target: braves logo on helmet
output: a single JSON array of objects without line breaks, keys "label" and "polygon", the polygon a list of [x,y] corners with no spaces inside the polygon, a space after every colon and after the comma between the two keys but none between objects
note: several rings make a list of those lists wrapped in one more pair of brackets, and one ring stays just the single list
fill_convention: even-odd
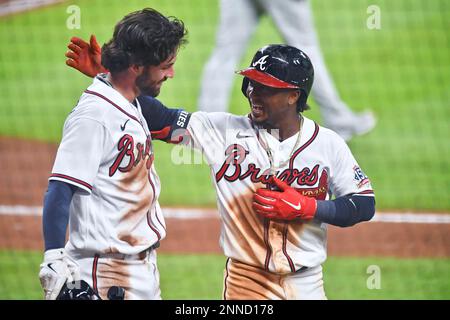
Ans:
[{"label": "braves logo on helmet", "polygon": [[255,67],[259,66],[258,70],[264,71],[266,69],[265,64],[267,63],[266,59],[267,59],[269,55],[265,55],[258,60],[252,63],[252,66]]}]

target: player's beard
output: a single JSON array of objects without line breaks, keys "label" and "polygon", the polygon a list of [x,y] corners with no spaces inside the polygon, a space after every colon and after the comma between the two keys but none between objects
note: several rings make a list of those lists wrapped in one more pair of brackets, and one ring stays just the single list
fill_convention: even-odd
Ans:
[{"label": "player's beard", "polygon": [[145,95],[149,96],[156,97],[159,95],[162,84],[166,79],[162,79],[162,80],[158,82],[154,82],[149,76],[148,73],[144,72],[144,73],[140,75],[136,78],[135,83],[136,87],[140,90],[140,95]]}]

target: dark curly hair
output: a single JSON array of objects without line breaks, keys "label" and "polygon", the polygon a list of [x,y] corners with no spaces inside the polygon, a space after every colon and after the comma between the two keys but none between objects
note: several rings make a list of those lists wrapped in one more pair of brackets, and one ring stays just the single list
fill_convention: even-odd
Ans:
[{"label": "dark curly hair", "polygon": [[187,31],[182,21],[172,17],[166,17],[154,9],[147,8],[129,14],[116,24],[113,36],[113,38],[102,47],[102,65],[112,73],[116,73],[124,70],[134,64],[143,66],[158,65],[164,61],[181,46],[187,43],[186,37]]}]

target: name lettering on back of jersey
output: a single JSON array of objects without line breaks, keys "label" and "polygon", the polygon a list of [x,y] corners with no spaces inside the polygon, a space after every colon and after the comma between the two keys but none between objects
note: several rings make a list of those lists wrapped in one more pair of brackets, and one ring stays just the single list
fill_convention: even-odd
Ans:
[{"label": "name lettering on back of jersey", "polygon": [[118,169],[121,172],[128,172],[132,170],[132,168],[138,165],[140,161],[147,161],[146,164],[147,169],[150,169],[152,162],[153,158],[151,152],[151,140],[149,135],[147,138],[145,144],[145,146],[140,142],[136,144],[136,156],[135,153],[135,143],[133,137],[130,135],[126,134],[122,136],[117,145],[117,148],[119,152],[115,160],[109,169],[109,176],[113,176]]}]

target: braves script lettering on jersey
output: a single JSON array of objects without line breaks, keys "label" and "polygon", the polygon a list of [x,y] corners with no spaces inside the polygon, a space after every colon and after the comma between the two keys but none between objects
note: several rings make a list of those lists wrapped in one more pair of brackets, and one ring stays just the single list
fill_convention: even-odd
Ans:
[{"label": "braves script lettering on jersey", "polygon": [[153,164],[152,142],[146,122],[143,118],[140,106],[136,99],[136,106],[132,104],[100,78],[96,78],[91,86],[86,90],[64,124],[63,137],[56,158],[50,179],[63,181],[79,187],[79,191],[74,194],[70,209],[70,217],[69,240],[66,246],[66,252],[79,263],[82,274],[82,279],[86,281],[105,298],[107,288],[113,285],[125,287],[127,298],[159,299],[159,278],[154,250],[148,250],[166,236],[165,223],[158,201],[160,190],[160,182]]},{"label": "braves script lettering on jersey", "polygon": [[[345,142],[333,131],[319,126],[305,117],[299,144],[298,133],[281,142],[275,137],[264,130],[259,130],[249,118],[225,113],[211,113],[197,112],[192,114],[187,128],[192,146],[203,151],[206,159],[212,170],[213,179],[217,194],[217,202],[222,221],[220,244],[225,254],[229,259],[225,276],[224,297],[228,299],[262,298],[275,299],[324,298],[321,265],[326,259],[326,224],[316,220],[308,222],[293,221],[289,222],[270,220],[255,214],[252,208],[252,197],[256,190],[268,182],[271,166],[267,151],[271,149],[278,177],[305,195],[321,200],[352,194],[360,196],[374,196],[369,179],[364,175]],[[239,291],[239,287],[250,286],[255,286],[256,295],[245,297]],[[257,286],[258,281],[247,282],[249,272],[253,279],[263,279],[261,286]],[[279,275],[290,275],[285,278],[286,285],[281,285],[279,279]]]}]

